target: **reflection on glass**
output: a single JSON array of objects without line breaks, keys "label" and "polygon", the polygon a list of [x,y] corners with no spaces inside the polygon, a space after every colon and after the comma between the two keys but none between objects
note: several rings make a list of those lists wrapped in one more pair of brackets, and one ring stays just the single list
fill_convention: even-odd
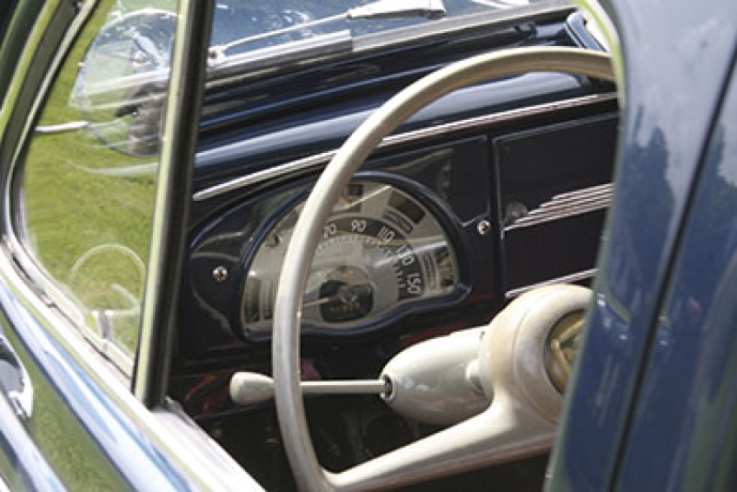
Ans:
[{"label": "reflection on glass", "polygon": [[[415,14],[417,2],[397,0],[273,0],[266,2],[246,2],[235,0],[217,0],[215,11],[215,28],[212,33],[211,45],[228,56],[266,48],[283,46],[287,52],[291,43],[315,38],[347,29],[355,39],[367,35],[382,33],[409,26],[426,23],[428,18],[456,18],[469,15],[477,15],[498,10],[506,10],[545,0],[444,0],[435,4],[442,7],[446,14],[440,15]],[[370,6],[373,12],[382,11],[383,15],[371,16],[359,15],[355,9]],[[391,15],[389,11],[405,9],[404,15]],[[431,2],[423,2],[423,8],[429,7]]]},{"label": "reflection on glass", "polygon": [[21,177],[22,235],[28,249],[41,267],[82,310],[99,348],[125,367],[130,367],[130,355],[135,352],[139,329],[140,307],[148,257],[158,158],[162,112],[168,78],[169,55],[174,31],[173,1],[161,0],[155,9],[141,9],[156,2],[109,0],[100,3],[56,78],[30,145]]},{"label": "reflection on glass", "polygon": [[172,12],[147,9],[119,15],[104,26],[90,46],[81,65],[69,103],[78,110],[88,124],[90,129],[104,145],[125,153],[141,156],[155,155],[158,151],[158,136],[157,127],[160,122],[167,82],[171,47],[175,24],[175,16]]}]

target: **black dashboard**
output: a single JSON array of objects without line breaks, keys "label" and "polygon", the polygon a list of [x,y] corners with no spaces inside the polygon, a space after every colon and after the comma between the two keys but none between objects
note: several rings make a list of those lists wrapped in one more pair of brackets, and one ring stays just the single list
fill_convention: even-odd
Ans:
[{"label": "black dashboard", "polygon": [[[608,86],[580,77],[552,74],[537,74],[483,84],[463,90],[424,110],[385,141],[346,188],[323,232],[302,306],[302,379],[375,378],[388,358],[418,341],[487,323],[508,301],[534,286],[559,281],[586,283],[591,279],[610,197],[618,115],[616,99]],[[281,481],[272,469],[285,466],[271,403],[240,409],[230,400],[227,389],[230,377],[238,369],[270,373],[270,327],[276,279],[296,217],[320,170],[328,162],[342,139],[391,91],[397,74],[389,82],[377,74],[372,86],[348,98],[341,96],[328,106],[301,100],[267,121],[245,108],[236,124],[231,116],[204,121],[193,202],[188,255],[180,301],[178,350],[175,355],[170,394],[238,459],[270,485]],[[363,397],[313,398],[307,409],[315,414],[316,449],[328,467],[337,469],[357,463],[432,430],[392,414],[379,402]],[[537,26],[526,42],[533,44],[577,44],[568,32],[576,19],[562,17]],[[466,42],[476,50],[485,40],[475,37]],[[244,446],[241,440],[262,442],[263,446]],[[301,74],[308,82],[315,74]],[[387,60],[374,60],[378,68]]]},{"label": "black dashboard", "polygon": [[[316,283],[305,299],[305,336],[340,337],[372,334],[428,310],[439,311],[502,300],[533,284],[590,271],[594,260],[596,240],[602,225],[603,211],[611,196],[611,167],[600,163],[612,157],[616,114],[606,113],[568,122],[556,123],[493,137],[480,134],[370,160],[347,189],[324,233],[315,262]],[[231,350],[236,339],[245,345],[268,339],[270,313],[280,261],[302,202],[315,178],[307,177],[275,188],[238,203],[201,229],[191,243],[188,318],[204,328],[197,332],[207,338],[193,341],[189,354],[206,356],[197,347],[213,353]],[[340,291],[346,297],[360,297],[353,302],[325,301],[339,284],[356,288]]]}]

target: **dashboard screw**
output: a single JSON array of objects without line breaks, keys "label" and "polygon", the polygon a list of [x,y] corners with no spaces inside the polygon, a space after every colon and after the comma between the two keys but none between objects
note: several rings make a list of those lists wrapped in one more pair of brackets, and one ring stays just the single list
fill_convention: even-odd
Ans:
[{"label": "dashboard screw", "polygon": [[228,279],[229,273],[226,267],[222,266],[218,266],[212,270],[212,278],[217,282],[223,282]]},{"label": "dashboard screw", "polygon": [[482,220],[477,224],[477,229],[478,233],[482,236],[484,236],[490,233],[492,229],[491,223],[487,220]]}]

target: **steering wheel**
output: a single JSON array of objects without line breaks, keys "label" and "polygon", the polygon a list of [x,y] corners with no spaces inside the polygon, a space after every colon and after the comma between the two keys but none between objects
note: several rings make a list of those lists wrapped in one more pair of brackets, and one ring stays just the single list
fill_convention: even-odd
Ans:
[{"label": "steering wheel", "polygon": [[[524,391],[516,387],[516,379],[498,374],[505,371],[500,360],[491,360],[484,364],[485,357],[481,354],[482,381],[488,393],[493,385],[493,404],[481,414],[389,453],[340,473],[332,473],[323,469],[317,461],[306,422],[300,379],[300,323],[302,299],[313,257],[324,227],[341,191],[358,168],[385,137],[416,112],[454,90],[488,80],[536,72],[557,72],[577,74],[614,82],[610,58],[606,54],[573,48],[536,47],[504,50],[476,56],[450,65],[420,79],[393,97],[367,119],[343,145],[321,175],[309,197],[298,220],[283,263],[276,297],[272,346],[274,387],[278,419],[288,457],[299,489],[315,491],[340,490],[359,490],[393,487],[480,467],[545,449],[552,441],[555,421],[546,417],[544,409],[522,407],[503,395],[513,395],[525,402]],[[504,330],[495,328],[494,321],[482,346],[488,347],[506,343],[498,339]],[[539,297],[533,304],[545,300]]]}]

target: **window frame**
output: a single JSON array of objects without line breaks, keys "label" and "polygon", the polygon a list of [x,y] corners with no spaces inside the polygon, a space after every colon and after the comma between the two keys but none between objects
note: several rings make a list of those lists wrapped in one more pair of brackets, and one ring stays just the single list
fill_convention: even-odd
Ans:
[{"label": "window frame", "polygon": [[[164,389],[168,373],[152,373],[150,364],[139,364],[136,369],[147,382],[140,400],[132,391],[131,379],[125,376],[84,338],[74,320],[58,303],[64,299],[51,292],[14,234],[14,211],[10,195],[13,172],[23,153],[40,106],[62,59],[97,0],[46,0],[36,12],[30,12],[23,25],[33,26],[20,50],[20,57],[11,58],[14,72],[4,104],[0,110],[0,184],[6,193],[0,201],[0,307],[9,320],[6,329],[18,334],[23,348],[29,354],[25,361],[38,368],[33,377],[41,379],[68,405],[67,412],[75,412],[81,427],[132,486],[164,482],[174,489],[261,490],[253,478],[172,402],[150,388]],[[181,146],[170,153],[171,165],[166,168],[173,176],[163,180],[168,184],[157,198],[167,205],[158,215],[160,225],[156,230],[161,242],[176,241],[179,225],[186,222],[186,208],[189,201],[185,188],[177,188],[190,172],[195,141],[184,140],[196,135],[198,99],[201,95],[200,81],[195,77],[206,60],[195,55],[207,45],[212,1],[181,0],[180,16],[188,26],[197,20],[200,25],[187,32],[187,40],[178,40],[181,69],[177,73],[188,80],[177,86],[176,103],[181,106],[168,117],[194,115],[192,120],[183,120],[170,128],[180,136],[169,135],[164,144]],[[175,257],[156,262],[160,280],[179,265]],[[165,287],[142,309],[155,311],[160,305],[157,295],[174,297],[173,290]],[[150,254],[176,253],[184,244],[166,243]],[[166,336],[154,333],[156,343],[148,345],[151,350],[168,350]],[[114,437],[122,432],[132,445],[122,446]],[[153,321],[165,320],[172,310],[151,317]],[[4,51],[0,51],[0,61],[8,61]],[[141,460],[147,460],[141,473]],[[95,413],[81,410],[95,408]]]},{"label": "window frame", "polygon": [[150,248],[143,298],[138,348],[132,359],[87,326],[82,311],[59,287],[29,253],[17,228],[23,220],[17,189],[25,155],[35,126],[63,62],[98,2],[94,0],[75,2],[64,0],[47,0],[38,11],[24,49],[14,70],[0,117],[0,131],[4,144],[0,159],[0,184],[6,192],[0,205],[2,216],[0,223],[3,239],[0,243],[38,299],[52,310],[55,316],[48,324],[51,329],[77,332],[70,335],[85,338],[106,361],[116,375],[128,381],[134,394],[150,408],[162,403],[166,396],[166,384],[171,351],[181,262],[184,252],[192,170],[203,91],[213,7],[213,1],[180,0],[168,94],[165,106],[160,159],[154,202]]}]

